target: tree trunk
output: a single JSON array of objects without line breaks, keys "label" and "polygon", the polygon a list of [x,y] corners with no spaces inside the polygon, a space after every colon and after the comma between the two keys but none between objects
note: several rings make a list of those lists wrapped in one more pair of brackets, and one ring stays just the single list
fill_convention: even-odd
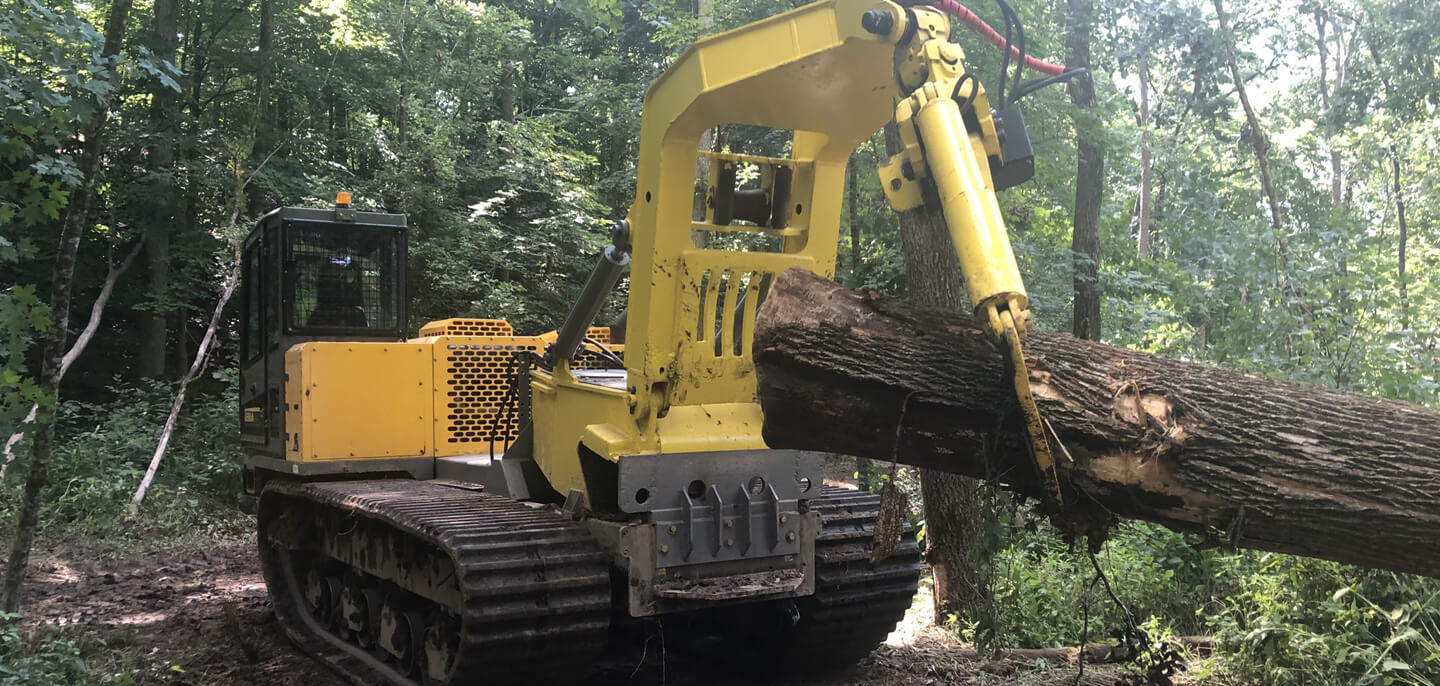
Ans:
[{"label": "tree trunk", "polygon": [[1284,233],[1284,221],[1268,158],[1269,143],[1249,98],[1244,79],[1239,68],[1236,55],[1235,40],[1223,11],[1223,0],[1213,0],[1219,26],[1225,46],[1225,54],[1235,87],[1245,115],[1251,144],[1271,214],[1271,224],[1276,237],[1277,246],[1283,269],[1282,273],[1288,273],[1290,258],[1287,240]]},{"label": "tree trunk", "polygon": [[[148,274],[148,291],[152,300],[150,307],[140,313],[137,362],[139,375],[150,378],[164,377],[169,339],[171,260],[171,234],[174,229],[178,191],[174,176],[174,136],[179,126],[180,95],[157,78],[152,79],[150,117],[157,141],[150,150],[145,237],[145,258]],[[154,31],[150,48],[157,58],[175,63],[178,41],[178,0],[154,0]]]},{"label": "tree trunk", "polygon": [[[849,225],[851,282],[852,286],[859,287],[860,249],[859,244],[858,205],[858,168],[860,160],[858,155],[852,153],[847,170],[847,208]],[[864,458],[856,458],[856,475],[857,481],[862,489],[871,490],[872,484],[868,483],[871,466],[871,461]]]},{"label": "tree trunk", "polygon": [[1393,176],[1393,189],[1397,218],[1398,230],[1397,273],[1401,311],[1401,329],[1408,329],[1408,303],[1406,265],[1406,251],[1408,239],[1408,229],[1406,221],[1406,208],[1399,164],[1399,153],[1397,147],[1392,145],[1390,151],[1390,159]]},{"label": "tree trunk", "polygon": [[[42,393],[59,405],[58,373],[68,337],[68,323],[76,258],[82,235],[90,225],[89,214],[97,184],[111,102],[105,99],[86,131],[78,166],[82,178],[81,185],[75,189],[62,231],[52,275],[51,324],[46,334],[43,347],[40,383]],[[42,494],[48,480],[48,471],[55,438],[52,406],[41,416],[32,448],[32,453],[0,596],[0,611],[18,612],[31,547],[37,527]],[[105,39],[101,54],[107,61],[120,53],[132,0],[113,0],[107,19]]]},{"label": "tree trunk", "polygon": [[858,169],[860,160],[857,154],[852,154],[848,164],[847,195],[847,212],[849,225],[851,285],[858,285],[860,269],[860,246],[858,212]]},{"label": "tree trunk", "polygon": [[[706,216],[708,186],[706,176],[708,169],[707,161],[697,155],[695,169],[694,189],[692,197],[692,221],[703,222]],[[713,21],[713,0],[692,0],[691,7],[693,15],[698,19],[702,32],[710,27]],[[713,152],[717,131],[714,127],[703,132],[697,144],[697,152]],[[708,233],[701,231],[691,231],[691,238],[695,245],[704,248],[708,239]]]},{"label": "tree trunk", "polygon": [[[920,476],[925,522],[926,559],[934,574],[934,621],[942,624],[951,613],[963,615],[986,627],[992,624],[988,567],[975,563],[984,550],[984,531],[991,518],[979,508],[977,483],[973,478],[922,468]],[[955,250],[940,209],[927,206],[899,214],[900,233],[906,270],[908,299],[921,306],[955,312],[968,312],[970,308]],[[885,127],[886,150],[893,155],[902,149],[898,127],[892,123]]]},{"label": "tree trunk", "polygon": [[[1321,109],[1321,116],[1324,121],[1327,135],[1333,122],[1330,104],[1330,92],[1331,88],[1328,75],[1327,27],[1329,20],[1323,8],[1318,8],[1314,11],[1317,30],[1317,49],[1319,65],[1319,90]],[[1326,142],[1330,147],[1331,177],[1330,192],[1332,208],[1340,208],[1343,184],[1340,152],[1333,139]],[[1334,88],[1337,92],[1343,85],[1343,61],[1337,58],[1337,71]]]},{"label": "tree trunk", "polygon": [[[1077,169],[1072,241],[1074,276],[1073,331],[1077,336],[1091,340],[1099,340],[1101,336],[1100,293],[1098,274],[1099,250],[1099,230],[1104,174],[1104,151],[1083,115],[1077,114],[1074,122],[1077,138]],[[1067,68],[1090,68],[1090,29],[1093,13],[1092,0],[1067,0]],[[1071,80],[1068,86],[1073,104],[1082,109],[1093,109],[1096,105],[1093,80],[1088,73]]]},{"label": "tree trunk", "polygon": [[223,313],[239,283],[242,264],[240,250],[237,244],[228,279],[213,311],[211,319],[193,360],[187,372],[180,382],[169,414],[146,472],[132,498],[128,511],[132,516],[136,514],[157,472],[179,419],[179,415],[184,403],[189,385],[200,375],[207,360],[221,322]]},{"label": "tree trunk", "polygon": [[[90,316],[85,327],[62,357],[56,376],[57,386],[73,364],[84,351],[97,332],[103,317],[103,312],[119,279],[128,269],[145,245],[143,236],[118,265],[111,265],[100,291],[92,305]],[[0,463],[0,480],[2,480],[9,466],[16,456],[12,450],[25,436],[25,427],[34,423],[39,415],[40,405],[32,405],[21,425],[21,430],[13,433],[7,440],[0,452],[3,452],[3,463]]]},{"label": "tree trunk", "polygon": [[260,0],[259,36],[257,42],[257,53],[258,69],[256,75],[256,97],[257,105],[255,117],[257,131],[271,131],[271,105],[270,86],[272,78],[274,58],[273,41],[274,32],[273,9],[274,0]]},{"label": "tree trunk", "polygon": [[1151,238],[1150,229],[1152,210],[1152,184],[1153,178],[1152,157],[1152,131],[1150,125],[1151,114],[1149,90],[1148,62],[1142,58],[1138,64],[1140,107],[1139,125],[1140,129],[1140,182],[1138,194],[1138,202],[1137,253],[1144,258],[1151,257]]},{"label": "tree trunk", "polygon": [[[1440,411],[1194,363],[1177,361],[1038,330],[1026,339],[1031,382],[1041,412],[1067,449],[1058,466],[1070,506],[1063,517],[1081,530],[1097,531],[1116,516],[1155,522],[1177,530],[1227,535],[1231,545],[1317,557],[1353,564],[1440,577],[1440,447]],[[773,447],[807,449],[889,459],[894,452],[903,463],[978,476],[994,474],[1002,486],[1030,495],[1040,493],[1023,445],[1002,358],[966,316],[911,308],[877,296],[856,293],[809,273],[793,269],[777,278],[761,310],[754,346],[766,442]],[[909,397],[897,444],[897,408]]]}]

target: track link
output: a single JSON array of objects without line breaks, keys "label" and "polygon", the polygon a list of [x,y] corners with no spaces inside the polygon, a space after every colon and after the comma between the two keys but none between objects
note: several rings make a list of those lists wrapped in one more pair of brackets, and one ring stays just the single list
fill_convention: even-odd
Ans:
[{"label": "track link", "polygon": [[819,498],[809,500],[809,509],[821,514],[822,528],[815,545],[816,591],[810,596],[699,612],[697,631],[720,639],[725,659],[755,675],[798,675],[843,669],[863,659],[884,641],[911,605],[921,575],[921,552],[913,532],[906,525],[901,544],[885,561],[871,563],[880,498],[876,494],[826,487]]},{"label": "track link", "polygon": [[295,643],[355,683],[404,685],[532,682],[571,677],[584,670],[602,650],[610,618],[610,579],[606,555],[584,527],[546,508],[439,483],[396,480],[317,483],[270,482],[260,497],[258,542],[264,575],[280,624]]}]

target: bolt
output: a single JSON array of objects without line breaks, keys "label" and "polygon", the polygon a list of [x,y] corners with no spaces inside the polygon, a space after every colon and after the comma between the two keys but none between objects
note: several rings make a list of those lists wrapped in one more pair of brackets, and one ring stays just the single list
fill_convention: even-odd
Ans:
[{"label": "bolt", "polygon": [[796,539],[796,535],[792,530],[791,532],[787,532],[786,537],[787,542],[794,542]]},{"label": "bolt", "polygon": [[662,544],[659,548],[661,554],[668,554],[669,550],[669,546]]},{"label": "bolt", "polygon": [[727,519],[724,523],[724,527],[728,529],[729,528],[733,528],[733,521]]},{"label": "bolt", "polygon": [[726,539],[725,543],[726,547],[733,547],[734,543],[734,539]]},{"label": "bolt", "polygon": [[892,178],[890,184],[892,190],[897,191],[901,188],[902,183],[899,178]]},{"label": "bolt", "polygon": [[779,523],[784,524],[788,521],[788,516],[783,514],[779,516]]},{"label": "bolt", "polygon": [[668,528],[667,530],[670,535],[676,535],[678,531],[677,526],[672,524]]},{"label": "bolt", "polygon": [[893,28],[894,22],[893,16],[888,12],[882,9],[870,9],[863,15],[861,20],[862,26],[866,30],[874,34],[881,35],[888,35]]}]

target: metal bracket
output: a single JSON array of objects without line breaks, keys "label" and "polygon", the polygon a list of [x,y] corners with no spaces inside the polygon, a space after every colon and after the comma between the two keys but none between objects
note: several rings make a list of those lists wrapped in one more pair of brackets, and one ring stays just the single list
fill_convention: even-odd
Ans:
[{"label": "metal bracket", "polygon": [[797,554],[800,544],[801,501],[820,495],[817,486],[823,482],[823,455],[786,449],[681,454],[624,456],[620,457],[617,501],[622,511],[647,515],[656,527],[655,551],[658,567],[673,567]]}]

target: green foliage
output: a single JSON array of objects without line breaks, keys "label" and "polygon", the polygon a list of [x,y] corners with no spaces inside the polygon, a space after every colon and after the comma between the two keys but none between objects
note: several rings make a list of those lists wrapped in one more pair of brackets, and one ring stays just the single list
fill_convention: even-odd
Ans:
[{"label": "green foliage", "polygon": [[[1081,546],[1067,546],[1045,523],[1015,535],[993,561],[993,583],[997,612],[994,644],[1017,647],[1046,647],[1077,644],[1086,631],[1086,606],[1088,602],[1088,635],[1091,640],[1106,640],[1111,630],[1123,627],[1123,614],[1110,600],[1101,585],[1094,585],[1094,571]],[[1213,553],[1196,549],[1187,537],[1150,524],[1132,523],[1119,529],[1097,557],[1117,594],[1141,622],[1149,621],[1176,635],[1201,633],[1216,587],[1215,574],[1220,566]],[[967,636],[973,634],[977,627],[966,627]]]},{"label": "green foliage", "polygon": [[[0,292],[0,435],[7,437],[19,427],[31,406],[44,401],[44,396],[34,378],[28,374],[26,354],[39,334],[49,327],[48,308],[40,300],[33,285],[12,284]],[[0,235],[0,266],[12,265],[22,257],[29,257],[34,253],[28,244],[14,245]]]},{"label": "green foliage", "polygon": [[78,127],[88,122],[101,100],[108,98],[114,89],[111,79],[114,65],[97,57],[102,38],[90,23],[70,12],[53,10],[33,0],[20,0],[0,16],[0,42],[12,56],[0,63],[0,230],[13,222],[29,226],[56,219],[68,201],[69,190],[80,183],[80,173],[68,144]]},{"label": "green foliage", "polygon": [[34,641],[27,641],[18,628],[19,615],[0,612],[0,686],[45,686],[64,683],[83,683],[91,681],[91,671],[83,657],[80,645],[73,639],[53,633],[47,633]]},{"label": "green foliage", "polygon": [[1323,683],[1384,684],[1434,684],[1440,679],[1440,582],[1407,575],[1360,569],[1328,562],[1273,554],[1248,553],[1225,558],[1222,574],[1235,587],[1208,621],[1215,635],[1231,654],[1227,667],[1246,682],[1284,685]]},{"label": "green foliage", "polygon": [[[68,438],[55,449],[41,522],[45,535],[75,537],[118,545],[141,545],[178,540],[214,541],[243,535],[251,528],[247,518],[238,513],[242,505],[238,468],[240,453],[238,435],[234,428],[235,380],[230,372],[221,372],[210,382],[219,389],[194,394],[174,435],[154,488],[146,501],[143,520],[131,521],[124,512],[149,462],[170,407],[174,389],[165,382],[149,382],[113,387],[114,399],[103,403],[68,401],[61,403],[57,431]],[[13,517],[24,470],[16,468],[1,485],[8,494],[0,511],[6,521]]]}]

